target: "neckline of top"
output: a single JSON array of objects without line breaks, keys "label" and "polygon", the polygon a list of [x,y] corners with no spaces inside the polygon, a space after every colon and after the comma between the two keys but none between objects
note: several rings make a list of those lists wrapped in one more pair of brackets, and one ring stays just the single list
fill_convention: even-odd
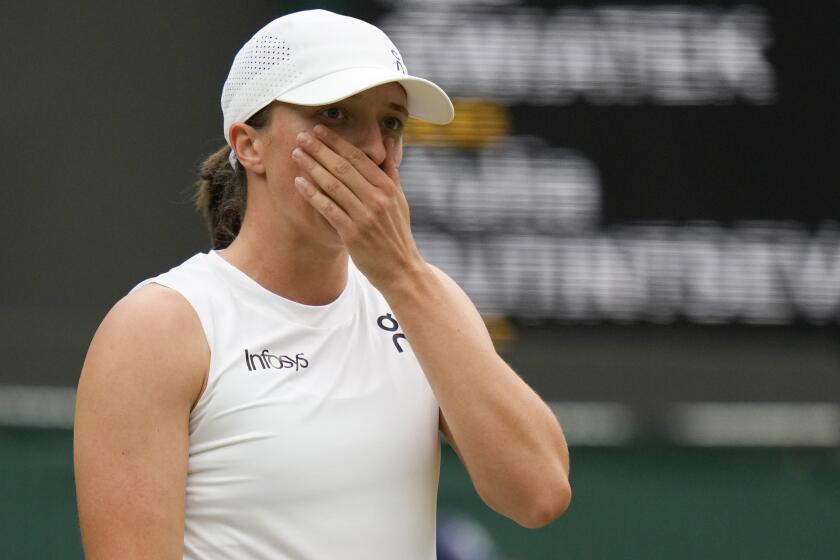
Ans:
[{"label": "neckline of top", "polygon": [[352,316],[351,308],[356,288],[355,268],[348,258],[348,269],[347,282],[344,288],[337,298],[331,302],[323,305],[308,305],[284,297],[266,288],[240,269],[231,263],[215,250],[211,250],[207,253],[210,259],[232,283],[240,287],[262,304],[282,312],[285,319],[289,319],[307,326],[319,328],[327,326],[335,326],[344,322],[342,318],[349,320]]}]

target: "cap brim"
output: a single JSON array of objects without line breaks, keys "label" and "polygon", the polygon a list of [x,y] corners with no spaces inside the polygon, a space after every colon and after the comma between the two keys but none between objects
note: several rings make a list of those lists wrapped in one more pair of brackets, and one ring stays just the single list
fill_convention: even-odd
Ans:
[{"label": "cap brim", "polygon": [[381,68],[353,68],[332,73],[278,95],[276,100],[299,105],[323,105],[336,102],[366,90],[386,83],[395,82],[399,83],[405,88],[407,95],[407,110],[411,116],[436,124],[448,124],[454,117],[454,108],[450,99],[442,89],[432,82],[421,78],[405,75],[395,71],[390,72]]}]

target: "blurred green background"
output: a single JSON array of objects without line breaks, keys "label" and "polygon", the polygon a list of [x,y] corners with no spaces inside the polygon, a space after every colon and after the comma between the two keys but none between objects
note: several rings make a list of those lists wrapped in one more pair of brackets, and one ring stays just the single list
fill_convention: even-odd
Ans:
[{"label": "blurred green background", "polygon": [[[704,560],[709,558],[781,560],[837,558],[840,550],[840,451],[835,449],[697,448],[643,444],[623,447],[572,447],[574,503],[565,516],[541,530],[526,530],[486,508],[475,493],[462,466],[450,447],[444,447],[439,498],[440,521],[469,517],[478,527],[472,541],[483,535],[496,556],[483,556],[508,560],[586,560],[630,558]],[[4,560],[26,560],[47,558],[82,559],[74,495],[72,464],[72,436],[69,430],[6,428],[0,430],[0,540]]]}]

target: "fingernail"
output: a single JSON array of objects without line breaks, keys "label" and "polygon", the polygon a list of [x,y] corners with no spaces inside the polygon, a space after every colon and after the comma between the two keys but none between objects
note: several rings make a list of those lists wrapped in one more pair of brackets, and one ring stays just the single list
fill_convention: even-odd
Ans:
[{"label": "fingernail", "polygon": [[310,142],[310,138],[308,134],[305,132],[300,132],[296,137],[297,142],[300,144],[307,144]]},{"label": "fingernail", "polygon": [[295,184],[299,191],[305,194],[309,194],[312,192],[312,188],[304,178],[300,176],[296,176],[294,180]]},{"label": "fingernail", "polygon": [[296,159],[302,159],[303,157],[303,151],[299,148],[294,148],[292,152],[292,157]]},{"label": "fingernail", "polygon": [[320,125],[315,125],[314,129],[313,129],[316,134],[320,136],[324,137],[328,135],[328,130],[325,126],[318,124]]}]

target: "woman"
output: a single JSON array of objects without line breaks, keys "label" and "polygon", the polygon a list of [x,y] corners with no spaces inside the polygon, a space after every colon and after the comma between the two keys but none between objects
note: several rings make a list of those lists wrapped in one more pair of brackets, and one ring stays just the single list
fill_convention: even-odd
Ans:
[{"label": "woman", "polygon": [[214,249],[140,285],[112,308],[94,337],[79,382],[75,431],[76,490],[87,558],[433,559],[435,555],[435,517],[440,429],[459,454],[479,494],[490,507],[529,528],[545,525],[564,511],[570,500],[567,447],[557,420],[537,395],[497,356],[476,308],[449,277],[423,260],[411,235],[407,205],[399,183],[403,125],[409,115],[444,124],[452,118],[452,103],[435,84],[408,75],[399,52],[379,29],[358,20],[315,9],[279,18],[262,29],[238,52],[221,96],[227,145],[204,164],[198,202],[211,227]]}]

